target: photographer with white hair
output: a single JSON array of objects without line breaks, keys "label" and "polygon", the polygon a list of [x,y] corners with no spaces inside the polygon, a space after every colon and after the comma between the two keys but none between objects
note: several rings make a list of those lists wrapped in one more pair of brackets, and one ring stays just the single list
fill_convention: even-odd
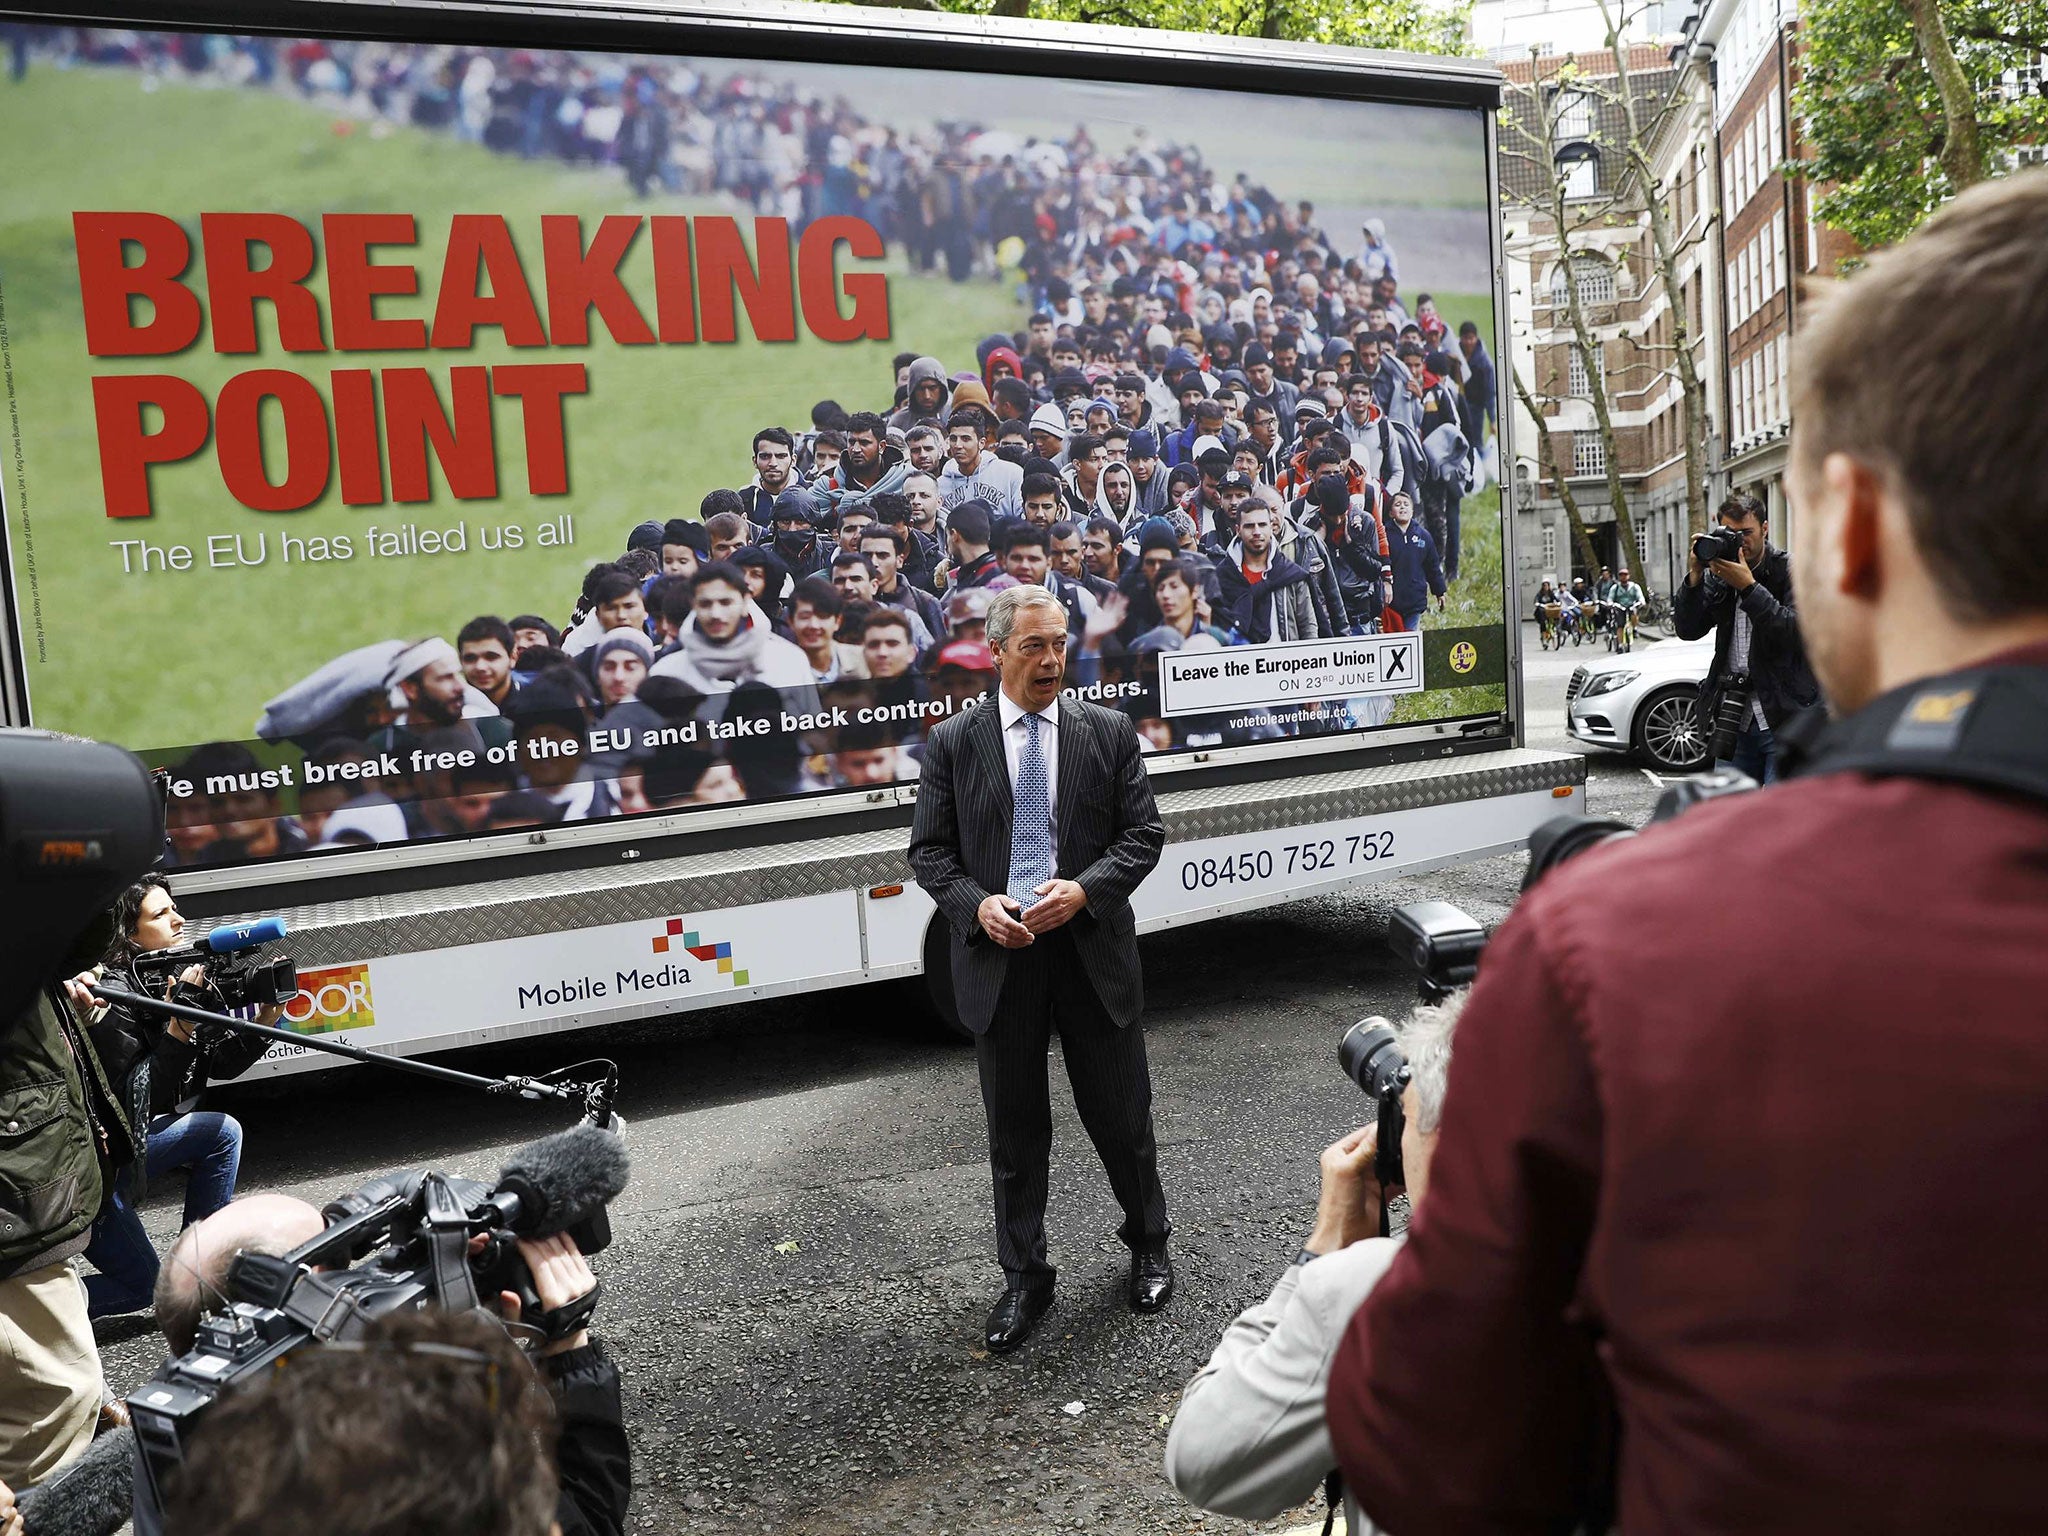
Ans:
[{"label": "photographer with white hair", "polygon": [[[1269,1519],[1307,1500],[1336,1471],[1337,1459],[1325,1422],[1324,1403],[1330,1368],[1348,1322],[1399,1252],[1403,1237],[1380,1237],[1382,1203],[1396,1191],[1381,1191],[1375,1175],[1376,1123],[1368,1123],[1326,1148],[1321,1155],[1321,1192],[1314,1227],[1300,1252],[1265,1300],[1244,1311],[1230,1324],[1210,1360],[1186,1386],[1164,1453],[1167,1476],[1181,1494],[1204,1509],[1246,1520]],[[1460,991],[1441,1007],[1418,1007],[1400,1029],[1398,1042],[1413,1074],[1403,1094],[1402,1166],[1411,1209],[1421,1203],[1442,1109],[1455,1022],[1466,995]],[[1372,1530],[1347,1489],[1344,1498],[1348,1530],[1355,1536]]]}]

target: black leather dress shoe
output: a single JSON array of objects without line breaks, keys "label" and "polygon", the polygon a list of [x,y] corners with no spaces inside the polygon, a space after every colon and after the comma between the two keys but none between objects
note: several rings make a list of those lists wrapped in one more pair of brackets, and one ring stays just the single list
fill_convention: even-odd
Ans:
[{"label": "black leather dress shoe", "polygon": [[1014,1350],[1026,1340],[1039,1320],[1051,1307],[1054,1297],[1053,1286],[1026,1288],[1012,1286],[1002,1294],[989,1315],[986,1333],[986,1346],[993,1353],[1006,1353]]},{"label": "black leather dress shoe", "polygon": [[1162,1245],[1157,1249],[1136,1251],[1133,1255],[1130,1280],[1129,1299],[1132,1309],[1142,1313],[1160,1312],[1172,1297],[1175,1287],[1174,1269],[1165,1249]]}]

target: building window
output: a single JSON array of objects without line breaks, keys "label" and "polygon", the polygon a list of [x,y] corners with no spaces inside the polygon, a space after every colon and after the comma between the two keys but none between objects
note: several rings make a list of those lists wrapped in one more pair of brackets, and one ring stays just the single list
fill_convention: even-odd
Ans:
[{"label": "building window", "polygon": [[1778,352],[1775,343],[1765,348],[1761,355],[1763,366],[1763,418],[1766,425],[1774,425],[1781,420],[1779,393]]},{"label": "building window", "polygon": [[1572,345],[1569,350],[1567,393],[1572,397],[1586,399],[1591,398],[1591,386],[1585,357],[1577,345]]},{"label": "building window", "polygon": [[1582,253],[1571,257],[1571,269],[1581,304],[1612,304],[1616,298],[1616,289],[1612,268],[1598,256]]},{"label": "building window", "polygon": [[1557,532],[1555,524],[1546,522],[1541,529],[1542,552],[1541,563],[1545,573],[1554,572],[1556,568]]},{"label": "building window", "polygon": [[1650,531],[1646,521],[1638,520],[1635,524],[1635,545],[1638,570],[1635,574],[1639,574],[1642,567],[1647,565],[1648,559],[1649,535]]},{"label": "building window", "polygon": [[1567,303],[1567,272],[1576,278],[1579,301],[1583,304],[1612,304],[1615,299],[1615,285],[1612,269],[1599,257],[1583,251],[1570,257],[1568,263],[1561,263],[1553,272],[1551,287],[1551,303],[1559,307]]},{"label": "building window", "polygon": [[1573,453],[1573,476],[1584,477],[1605,474],[1607,461],[1604,444],[1597,431],[1582,431],[1574,434]]},{"label": "building window", "polygon": [[[2044,93],[2044,73],[2048,73],[2048,54],[2034,56],[2005,75],[2006,94],[2014,101],[2023,101],[2029,97]],[[2019,163],[2043,163],[2039,157],[2031,162],[2023,160]]]},{"label": "building window", "polygon": [[1560,90],[1557,95],[1556,142],[1563,143],[1588,139],[1593,133],[1594,100],[1589,93],[1577,90]]},{"label": "building window", "polygon": [[1590,153],[1567,159],[1560,157],[1559,168],[1565,197],[1570,201],[1593,198],[1598,193],[1598,158]]}]

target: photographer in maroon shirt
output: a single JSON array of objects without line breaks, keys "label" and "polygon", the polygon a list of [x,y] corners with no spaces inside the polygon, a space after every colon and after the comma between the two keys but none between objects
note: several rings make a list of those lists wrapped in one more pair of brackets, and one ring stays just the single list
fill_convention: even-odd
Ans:
[{"label": "photographer in maroon shirt", "polygon": [[[1937,778],[1830,771],[1710,802],[1638,837],[1600,846],[1544,878],[1499,930],[1461,1019],[1427,1208],[1345,1335],[1327,1400],[1343,1472],[1374,1522],[1402,1536],[1572,1530],[1605,1487],[1625,1535],[2048,1531],[2048,847],[2048,798]],[[1985,663],[2048,667],[2048,173],[2023,173],[1973,189],[1826,299],[1795,342],[1791,488],[1803,631],[1836,716],[1943,719],[1942,675]]]}]

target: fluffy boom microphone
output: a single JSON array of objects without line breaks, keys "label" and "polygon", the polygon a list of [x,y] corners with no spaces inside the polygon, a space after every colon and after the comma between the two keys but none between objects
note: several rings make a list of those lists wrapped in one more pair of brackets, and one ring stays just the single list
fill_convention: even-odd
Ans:
[{"label": "fluffy boom microphone", "polygon": [[542,1237],[566,1231],[598,1213],[627,1186],[630,1160],[621,1136],[587,1123],[540,1139],[514,1153],[503,1167],[492,1201],[505,1213],[505,1225],[521,1237]]},{"label": "fluffy boom microphone", "polygon": [[22,1490],[17,1496],[17,1505],[27,1536],[112,1536],[132,1515],[134,1435],[129,1428],[118,1428],[97,1437],[86,1451],[47,1482]]}]

